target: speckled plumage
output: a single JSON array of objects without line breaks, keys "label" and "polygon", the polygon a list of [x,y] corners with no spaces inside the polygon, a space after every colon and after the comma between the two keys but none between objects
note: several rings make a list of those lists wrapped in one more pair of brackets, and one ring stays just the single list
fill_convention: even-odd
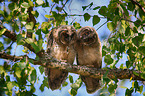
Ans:
[{"label": "speckled plumage", "polygon": [[[73,46],[76,39],[75,40],[76,36],[76,31],[74,27],[68,25],[65,25],[61,26],[57,28],[55,28],[50,32],[48,40],[48,48],[50,53],[49,54],[58,60],[66,61],[68,63],[73,64],[75,56],[76,55],[74,50],[74,46]],[[53,90],[60,88],[61,84],[66,80],[68,73],[69,72],[60,71],[62,70],[46,68],[45,70],[45,74],[48,75],[48,81],[49,87]]]},{"label": "speckled plumage", "polygon": [[[87,26],[85,27],[80,28],[77,32],[77,43],[75,45],[76,54],[77,64],[80,65],[84,65],[89,67],[100,68],[101,68],[102,64],[102,56],[101,47],[101,43],[99,39],[98,35],[94,28]],[[90,76],[81,76],[82,81],[85,83],[86,87],[88,93],[92,93],[96,91],[96,90],[100,88],[100,86],[99,79],[88,77]]]}]

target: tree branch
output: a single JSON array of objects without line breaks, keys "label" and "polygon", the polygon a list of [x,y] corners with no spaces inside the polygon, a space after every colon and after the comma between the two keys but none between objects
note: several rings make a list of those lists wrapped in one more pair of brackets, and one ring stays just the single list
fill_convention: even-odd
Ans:
[{"label": "tree branch", "polygon": [[0,58],[14,60],[12,61],[17,61],[23,59],[25,59],[21,56],[12,56],[8,54],[7,54],[4,52],[0,52]]},{"label": "tree branch", "polygon": [[141,4],[140,4],[134,0],[131,0],[132,3],[136,5],[145,13],[145,9],[143,8]]},{"label": "tree branch", "polygon": [[[2,34],[7,37],[13,41],[16,42],[17,38],[17,37],[16,33],[12,32],[8,30],[7,30]],[[26,47],[31,51],[35,53],[35,51],[33,47],[29,44],[26,42],[25,41],[23,38],[24,46]],[[39,55],[37,56],[42,57],[44,52],[44,50],[42,50],[36,53],[36,55]],[[5,28],[0,26],[0,30],[4,29],[2,28]]]},{"label": "tree branch", "polygon": [[[108,68],[102,69],[90,68],[85,66],[73,65],[69,64],[64,62],[58,61],[54,58],[53,58],[49,55],[47,55],[46,58],[43,58],[38,61],[39,60],[33,60],[35,59],[28,58],[28,60],[33,61],[34,66],[35,65],[39,65],[49,68],[56,68],[64,71],[78,74],[86,76],[89,76],[93,78],[100,78],[101,80],[102,75],[103,77],[105,73],[107,75],[105,76],[111,79],[128,79],[132,78],[132,80],[136,80],[145,81],[145,78],[141,78],[140,74],[142,74],[141,72],[136,70],[122,69],[106,69]],[[0,52],[0,58],[9,59],[15,61],[19,60],[25,58],[21,56],[19,56],[21,57],[8,55],[5,53]],[[134,72],[139,75],[140,76],[135,75]],[[47,62],[52,62],[50,63],[45,63]]]}]

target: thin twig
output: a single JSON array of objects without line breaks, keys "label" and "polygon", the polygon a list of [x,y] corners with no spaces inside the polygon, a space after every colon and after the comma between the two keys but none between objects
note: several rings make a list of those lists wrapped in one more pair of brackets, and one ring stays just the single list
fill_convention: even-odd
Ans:
[{"label": "thin twig", "polygon": [[95,30],[97,31],[99,29],[109,21],[104,22],[101,26],[98,26],[100,27]]}]

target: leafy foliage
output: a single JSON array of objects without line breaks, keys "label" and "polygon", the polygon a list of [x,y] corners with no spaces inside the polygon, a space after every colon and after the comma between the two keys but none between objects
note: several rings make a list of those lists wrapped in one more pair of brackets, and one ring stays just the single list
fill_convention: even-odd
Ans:
[{"label": "leafy foliage", "polygon": [[[14,44],[17,46],[21,46],[30,45],[34,51],[33,51],[26,47],[23,47],[24,54],[19,54],[26,57],[16,62],[12,61],[8,62],[9,61],[4,61],[4,63],[0,65],[0,95],[12,95],[13,93],[17,95],[25,95],[29,94],[32,95],[36,95],[33,93],[37,90],[34,85],[39,78],[37,74],[37,71],[32,62],[27,57],[31,57],[30,54],[32,55],[32,52],[36,54],[44,48],[43,44],[47,44],[45,39],[48,35],[49,31],[54,27],[61,25],[67,25],[71,24],[77,29],[81,28],[81,24],[74,20],[70,23],[68,21],[71,17],[69,16],[83,16],[85,22],[91,21],[94,26],[101,22],[102,19],[106,19],[105,23],[98,28],[100,28],[107,23],[107,27],[111,33],[108,39],[103,42],[104,44],[102,47],[102,53],[106,67],[113,68],[117,68],[118,65],[124,54],[128,57],[124,64],[119,65],[119,68],[123,69],[125,68],[129,68],[133,70],[138,70],[143,74],[133,73],[145,79],[145,34],[144,36],[145,30],[145,10],[144,6],[145,6],[144,0],[110,0],[109,5],[107,6],[97,6],[92,2],[86,6],[82,6],[82,11],[86,12],[83,15],[79,14],[71,15],[65,8],[70,1],[68,0],[36,0],[2,0],[0,3],[1,7],[0,8],[0,39],[1,37],[0,46],[0,52],[4,52],[9,55],[13,55],[17,50],[13,48]],[[107,89],[109,95],[114,95],[118,87],[118,82],[117,78],[113,80],[108,78],[106,73],[103,77],[103,83],[105,86],[101,89],[103,90]],[[137,92],[144,95],[143,90],[144,85],[140,85],[138,81],[132,81],[132,85],[131,88],[126,88],[125,96],[130,96],[134,93]],[[73,80],[73,76],[69,75],[68,77],[71,84],[71,89],[69,90],[69,94],[74,96],[78,93],[78,89],[82,86],[82,82],[80,78],[75,81]],[[45,22],[39,23],[41,22],[36,21],[41,14],[41,12],[35,9],[40,7],[44,8],[49,8],[49,15],[48,13],[44,16]],[[46,76],[45,76],[39,89],[43,92],[45,87],[49,88]],[[7,34],[7,28],[13,33],[11,34],[16,34],[16,40],[12,40],[3,35]],[[41,65],[38,71],[43,75],[44,69]],[[63,87],[67,86],[70,84],[67,82],[63,83]],[[96,12],[93,15],[87,11],[92,11]],[[32,56],[36,59],[38,59],[38,56]],[[103,94],[103,92],[99,94]]]}]

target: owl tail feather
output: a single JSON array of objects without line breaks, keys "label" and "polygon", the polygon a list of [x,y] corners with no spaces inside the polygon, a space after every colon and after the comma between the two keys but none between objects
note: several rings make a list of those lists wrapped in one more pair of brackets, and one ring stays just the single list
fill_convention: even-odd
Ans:
[{"label": "owl tail feather", "polygon": [[68,72],[61,71],[57,69],[48,69],[47,73],[48,77],[48,83],[49,87],[51,90],[55,90],[60,88],[62,83],[66,80],[68,73]]},{"label": "owl tail feather", "polygon": [[85,83],[87,92],[90,94],[92,94],[93,93],[101,87],[99,81],[99,79],[93,78],[86,76],[81,76],[82,81]]}]

